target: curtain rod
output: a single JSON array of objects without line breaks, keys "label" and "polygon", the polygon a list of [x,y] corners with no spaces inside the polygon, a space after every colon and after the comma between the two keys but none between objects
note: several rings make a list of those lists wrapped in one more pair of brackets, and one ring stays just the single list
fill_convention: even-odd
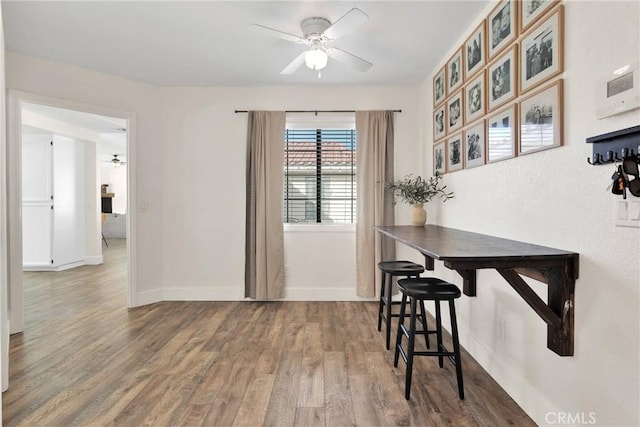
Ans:
[{"label": "curtain rod", "polygon": [[[319,113],[354,113],[357,111],[353,110],[285,110],[286,113],[315,113],[316,115]],[[248,113],[248,111],[246,110],[236,110],[233,112],[238,113]],[[396,110],[391,110],[392,112],[396,113],[400,113],[403,111],[400,109]]]}]

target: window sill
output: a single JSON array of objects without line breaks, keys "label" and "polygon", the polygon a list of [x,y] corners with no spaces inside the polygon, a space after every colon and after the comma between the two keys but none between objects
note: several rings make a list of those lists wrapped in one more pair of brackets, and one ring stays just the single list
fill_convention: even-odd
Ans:
[{"label": "window sill", "polygon": [[287,233],[305,232],[322,233],[355,233],[355,224],[295,224],[286,223],[284,226],[284,232]]}]

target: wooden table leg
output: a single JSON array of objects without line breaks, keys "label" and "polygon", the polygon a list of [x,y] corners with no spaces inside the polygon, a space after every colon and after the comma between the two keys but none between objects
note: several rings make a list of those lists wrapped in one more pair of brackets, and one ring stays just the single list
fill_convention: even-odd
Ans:
[{"label": "wooden table leg", "polygon": [[556,326],[548,325],[547,347],[551,350],[562,356],[573,356],[574,348],[574,304],[575,276],[570,262],[565,262],[563,266],[550,269],[549,273],[548,294],[548,305],[551,309],[561,320],[560,325]]}]

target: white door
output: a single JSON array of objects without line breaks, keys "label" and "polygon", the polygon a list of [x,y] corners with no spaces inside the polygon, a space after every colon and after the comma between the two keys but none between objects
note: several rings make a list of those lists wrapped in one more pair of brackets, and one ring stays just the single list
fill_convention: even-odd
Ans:
[{"label": "white door", "polygon": [[55,135],[23,136],[23,156],[22,167],[23,197],[23,267],[29,269],[49,270],[70,267],[84,263],[84,249],[85,203],[84,146],[80,141]]},{"label": "white door", "polygon": [[54,135],[53,142],[53,266],[67,266],[71,264],[84,262],[85,208],[84,185],[85,181],[84,168],[84,147],[81,141],[60,136]]},{"label": "white door", "polygon": [[53,170],[52,135],[24,137],[22,147],[22,193],[23,263],[24,267],[50,266],[53,258],[53,204],[52,200],[53,192]]}]

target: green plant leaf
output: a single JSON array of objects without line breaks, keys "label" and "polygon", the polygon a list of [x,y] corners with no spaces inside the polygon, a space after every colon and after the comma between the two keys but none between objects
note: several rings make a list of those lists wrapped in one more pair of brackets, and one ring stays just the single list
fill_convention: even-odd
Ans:
[{"label": "green plant leaf", "polygon": [[408,174],[404,179],[397,181],[384,183],[385,187],[391,190],[394,195],[394,203],[398,197],[405,203],[410,204],[416,204],[427,203],[437,196],[440,196],[444,203],[449,199],[453,198],[453,192],[446,192],[446,185],[441,185],[442,174],[437,173],[426,181],[420,176],[414,177]]}]

